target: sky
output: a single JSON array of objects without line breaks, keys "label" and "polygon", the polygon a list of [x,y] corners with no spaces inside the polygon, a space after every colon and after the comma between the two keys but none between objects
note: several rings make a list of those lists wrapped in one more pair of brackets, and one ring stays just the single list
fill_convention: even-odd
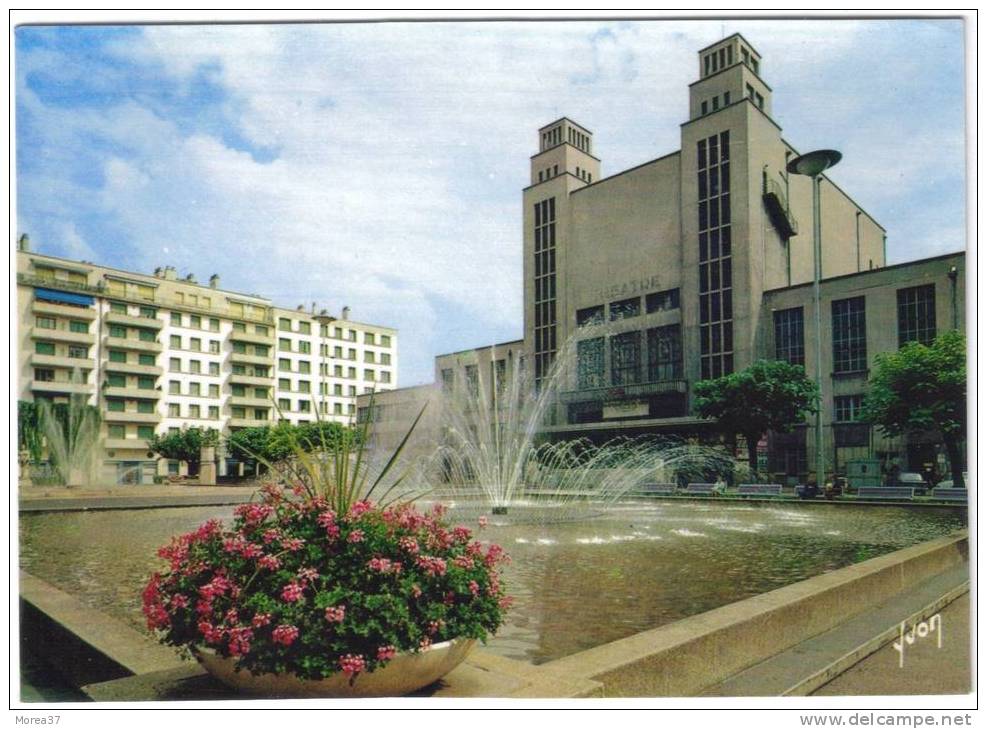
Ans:
[{"label": "sky", "polygon": [[398,328],[399,386],[432,381],[434,355],[522,337],[521,189],[529,183],[529,157],[537,151],[537,129],[565,114],[591,130],[604,177],[679,149],[679,125],[687,119],[688,84],[698,79],[697,50],[739,30],[763,56],[761,75],[773,89],[773,111],[786,139],[798,149],[837,148],[845,159],[827,174],[887,229],[889,264],[966,248],[964,39],[962,20],[776,20],[388,23],[141,26],[20,26],[15,30],[16,222],[18,233],[30,233],[33,251],[148,273],[165,264],[203,280],[218,272],[224,289],[267,296],[280,306],[316,305],[336,315],[347,304],[353,319]]}]

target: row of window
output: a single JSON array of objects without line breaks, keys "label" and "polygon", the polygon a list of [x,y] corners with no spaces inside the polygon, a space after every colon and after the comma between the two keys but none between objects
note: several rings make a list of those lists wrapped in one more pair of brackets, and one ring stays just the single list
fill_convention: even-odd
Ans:
[{"label": "row of window", "polygon": [[[678,309],[680,305],[679,288],[649,293],[644,298],[644,310],[647,314]],[[641,297],[633,297],[609,303],[609,321],[615,321],[635,317],[641,315]],[[603,304],[581,309],[576,312],[576,327],[581,327],[602,324],[606,320],[605,307]]]},{"label": "row of window", "polygon": [[[683,373],[681,326],[676,324],[640,331],[626,332],[609,337],[610,367],[610,384],[615,386],[682,379]],[[579,389],[593,389],[607,386],[606,371],[606,337],[598,337],[577,342],[577,382]],[[646,359],[642,360],[642,353],[646,353]]]},{"label": "row of window", "polygon": [[552,167],[548,168],[544,170],[539,170],[538,177],[539,183],[552,178],[556,177],[560,174],[559,169],[559,165],[556,164]]},{"label": "row of window", "polygon": [[110,324],[107,329],[109,337],[120,339],[133,339],[134,337],[130,336],[129,332],[136,331],[138,340],[151,343],[157,342],[156,332],[152,329],[139,327],[129,327],[117,324]]},{"label": "row of window", "polygon": [[[169,346],[171,350],[177,350],[186,349],[189,351],[199,352],[203,351],[203,339],[195,337],[189,337],[187,341],[189,346],[183,348],[183,338],[179,335],[170,335]],[[218,340],[207,340],[208,353],[219,354],[221,351],[221,342]]]},{"label": "row of window", "polygon": [[746,84],[746,90],[748,98],[761,110],[763,111],[764,107],[764,97],[758,92],[757,92],[751,84]]},{"label": "row of window", "polygon": [[[291,332],[303,335],[309,335],[313,332],[311,322],[303,320],[294,320],[287,317],[281,317],[278,321],[278,331]],[[372,332],[364,332],[363,343],[367,345],[391,347],[391,335],[379,334]],[[341,327],[333,327],[332,337],[336,339],[344,339],[350,341],[357,341],[358,331],[353,329],[345,330]],[[320,335],[326,337],[330,336],[327,325],[320,325]],[[293,320],[298,325],[293,328]]]},{"label": "row of window", "polygon": [[[831,301],[833,373],[856,372],[866,370],[868,366],[866,334],[866,301],[864,296]],[[899,289],[897,293],[898,346],[914,341],[929,345],[936,336],[935,284]],[[803,306],[774,312],[775,344],[775,358],[799,365],[805,365],[804,320]]]},{"label": "row of window", "polygon": [[[709,110],[716,111],[721,107],[721,97],[718,95],[709,100],[703,100],[701,103],[701,115],[705,115],[711,112]],[[731,93],[728,91],[722,95],[722,106],[725,107],[729,105],[731,101]]]},{"label": "row of window", "polygon": [[580,179],[588,183],[592,183],[593,179],[591,173],[584,169],[576,165],[575,175]]},{"label": "row of window", "polygon": [[43,316],[37,316],[35,326],[40,329],[67,331],[77,333],[88,334],[90,330],[88,322],[75,320],[70,320],[67,322],[58,322],[55,317]]},{"label": "row of window", "polygon": [[89,359],[89,347],[82,345],[69,345],[59,346],[54,342],[39,340],[35,342],[35,353],[42,355],[55,356],[64,356],[74,359]]}]

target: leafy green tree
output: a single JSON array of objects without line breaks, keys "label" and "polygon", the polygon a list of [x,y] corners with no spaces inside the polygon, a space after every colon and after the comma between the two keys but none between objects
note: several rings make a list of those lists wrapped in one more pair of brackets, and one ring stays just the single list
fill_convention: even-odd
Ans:
[{"label": "leafy green tree", "polygon": [[26,450],[29,454],[31,462],[36,463],[40,462],[43,456],[44,441],[39,418],[39,409],[35,403],[30,401],[18,401],[18,450]]},{"label": "leafy green tree", "polygon": [[964,486],[961,446],[966,436],[966,338],[959,332],[954,330],[942,333],[928,346],[915,342],[909,342],[896,352],[877,354],[874,373],[870,380],[862,411],[862,419],[878,426],[885,435],[891,437],[920,432],[937,432],[949,457],[954,486]]},{"label": "leafy green tree", "polygon": [[227,438],[227,452],[233,457],[246,461],[255,461],[258,457],[267,458],[267,444],[271,430],[270,426],[258,426],[256,427],[243,428],[232,432]]},{"label": "leafy green tree", "polygon": [[215,429],[209,428],[189,427],[176,432],[164,435],[155,434],[148,442],[149,449],[163,458],[187,462],[190,475],[196,475],[199,470],[202,448],[219,445],[219,433]]},{"label": "leafy green tree", "polygon": [[813,382],[807,378],[802,367],[779,361],[762,360],[754,363],[744,370],[715,379],[697,382],[694,388],[696,411],[702,417],[715,419],[721,432],[732,440],[738,434],[744,435],[747,445],[749,466],[752,472],[757,472],[757,443],[767,431],[787,432],[795,425],[804,421],[806,416],[816,411],[818,400],[818,390]]}]

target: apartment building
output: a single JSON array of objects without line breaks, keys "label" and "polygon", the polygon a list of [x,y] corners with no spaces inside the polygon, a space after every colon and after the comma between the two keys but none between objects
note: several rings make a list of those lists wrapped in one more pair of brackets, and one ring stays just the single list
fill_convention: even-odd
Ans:
[{"label": "apartment building", "polygon": [[349,423],[354,415],[356,396],[373,388],[387,390],[397,385],[397,333],[394,329],[350,320],[348,308],[337,318],[324,311],[279,308],[266,298],[222,289],[217,274],[201,285],[190,275],[180,279],[173,267],[163,267],[148,275],[33,253],[25,243],[17,253],[17,322],[18,400],[64,402],[76,394],[100,409],[104,482],[148,483],[157,475],[179,472],[180,464],[160,461],[146,449],[149,437],[191,426],[214,428],[224,434],[239,428],[268,425],[282,418],[295,423],[317,419]]},{"label": "apartment building", "polygon": [[[801,153],[786,138],[772,111],[772,90],[764,78],[768,67],[749,40],[736,33],[698,52],[698,77],[689,87],[689,105],[680,128],[681,148],[625,170],[604,176],[591,131],[565,116],[537,130],[537,150],[529,160],[530,183],[522,190],[524,340],[497,346],[506,352],[491,357],[508,370],[525,363],[535,390],[552,389],[553,396],[541,434],[546,439],[588,438],[600,442],[620,435],[671,434],[702,440],[713,437],[713,424],[694,415],[694,382],[741,370],[759,358],[796,358],[814,378],[814,347],[823,347],[823,438],[827,468],[841,470],[848,458],[872,454],[914,463],[930,456],[917,437],[886,442],[860,424],[850,426],[876,353],[894,350],[920,329],[922,340],[948,328],[964,329],[964,257],[962,253],[886,267],[886,229],[826,175],[820,181],[823,331],[814,332],[812,182],[808,177],[787,173],[787,163]],[[815,459],[813,429],[809,423],[791,436],[768,439],[769,461],[778,478],[803,480]],[[436,383],[483,381],[491,388],[490,351],[478,350],[436,357]],[[851,367],[833,353],[844,351],[852,339],[855,354]],[[798,332],[799,344],[775,342]],[[377,399],[384,413],[392,396],[388,394]],[[907,324],[917,313],[924,317],[922,326]],[[833,144],[839,147],[840,131],[833,129]]]}]

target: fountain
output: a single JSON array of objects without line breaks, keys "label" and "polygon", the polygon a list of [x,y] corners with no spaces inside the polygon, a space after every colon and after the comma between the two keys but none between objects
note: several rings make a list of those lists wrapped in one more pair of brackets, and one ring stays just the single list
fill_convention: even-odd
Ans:
[{"label": "fountain", "polygon": [[615,438],[601,445],[582,439],[547,442],[538,435],[558,402],[560,387],[571,380],[578,341],[588,336],[601,337],[600,326],[580,330],[562,345],[547,376],[535,387],[529,378],[522,359],[495,383],[486,382],[478,368],[474,381],[455,382],[441,393],[441,439],[432,457],[435,480],[442,485],[436,491],[463,507],[462,502],[488,508],[496,516],[522,508],[527,518],[562,520],[585,517],[599,512],[649,483],[686,481],[717,477],[733,471],[733,460],[712,448],[687,443],[681,438],[652,436]]},{"label": "fountain", "polygon": [[98,409],[88,404],[88,395],[72,393],[66,406],[57,406],[45,400],[38,402],[38,421],[48,456],[61,483],[70,488],[88,485],[97,480],[100,466],[99,445],[101,420]]}]

